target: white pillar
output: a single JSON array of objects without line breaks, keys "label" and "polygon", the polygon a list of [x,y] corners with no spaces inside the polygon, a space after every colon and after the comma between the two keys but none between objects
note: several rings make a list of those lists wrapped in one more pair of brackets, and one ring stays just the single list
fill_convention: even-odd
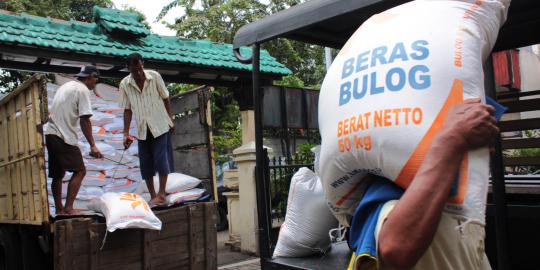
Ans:
[{"label": "white pillar", "polygon": [[[239,208],[239,231],[241,243],[241,252],[258,254],[258,233],[257,210],[256,188],[255,181],[256,153],[255,155],[255,142],[252,141],[238,148],[233,151],[234,160],[238,165],[239,195],[240,199]],[[268,150],[269,154],[272,153],[272,149],[265,147]]]}]

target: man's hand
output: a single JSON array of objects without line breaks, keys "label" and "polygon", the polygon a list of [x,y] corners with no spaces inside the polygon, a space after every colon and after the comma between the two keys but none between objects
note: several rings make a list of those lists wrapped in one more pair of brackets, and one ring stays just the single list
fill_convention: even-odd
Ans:
[{"label": "man's hand", "polygon": [[99,150],[94,144],[92,147],[91,145],[90,154],[88,154],[92,157],[97,158],[103,158],[103,156]]},{"label": "man's hand", "polygon": [[133,137],[127,134],[124,134],[124,149],[126,149],[127,150],[130,146],[134,140]]},{"label": "man's hand", "polygon": [[496,109],[489,105],[482,104],[479,99],[468,99],[461,104],[454,106],[449,113],[445,123],[441,131],[441,135],[448,139],[450,143],[454,143],[465,150],[469,150],[490,145],[492,145],[499,131],[497,125],[497,121],[493,115]]}]

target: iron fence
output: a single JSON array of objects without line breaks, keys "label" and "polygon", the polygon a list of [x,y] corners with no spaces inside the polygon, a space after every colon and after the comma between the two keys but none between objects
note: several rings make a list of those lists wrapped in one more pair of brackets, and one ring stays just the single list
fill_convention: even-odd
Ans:
[{"label": "iron fence", "polygon": [[289,190],[292,177],[300,168],[307,167],[313,170],[313,160],[309,156],[303,155],[294,155],[290,158],[284,157],[275,157],[268,159],[268,169],[267,174],[269,181],[270,191],[270,195],[271,217],[272,221],[283,221],[285,217]]}]

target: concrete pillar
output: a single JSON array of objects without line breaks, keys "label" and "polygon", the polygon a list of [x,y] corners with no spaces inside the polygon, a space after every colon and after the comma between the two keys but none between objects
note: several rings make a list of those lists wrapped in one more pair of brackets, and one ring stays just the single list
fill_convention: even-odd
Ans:
[{"label": "concrete pillar", "polygon": [[225,244],[231,247],[232,250],[240,250],[240,230],[241,226],[240,219],[240,207],[239,188],[238,173],[238,169],[229,169],[224,171],[223,181],[225,187],[231,189],[231,191],[222,194],[227,198],[228,216],[229,232],[229,240]]},{"label": "concrete pillar", "polygon": [[251,110],[240,111],[241,115],[241,120],[242,140],[242,144],[246,144],[250,142],[255,141],[255,123],[254,112],[255,111]]},{"label": "concrete pillar", "polygon": [[[234,150],[233,153],[234,159],[238,166],[239,194],[240,199],[239,208],[240,215],[239,220],[239,232],[241,243],[241,252],[258,254],[258,236],[257,207],[255,177],[256,158],[255,149],[255,142],[252,141]],[[270,154],[272,149],[265,147]]]}]

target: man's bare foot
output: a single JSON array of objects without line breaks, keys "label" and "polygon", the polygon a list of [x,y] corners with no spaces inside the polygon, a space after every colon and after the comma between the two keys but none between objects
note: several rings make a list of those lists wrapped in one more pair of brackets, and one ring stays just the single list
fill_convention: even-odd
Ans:
[{"label": "man's bare foot", "polygon": [[167,206],[167,203],[164,197],[159,195],[155,197],[150,201],[151,206]]},{"label": "man's bare foot", "polygon": [[58,213],[58,215],[68,216],[73,215],[80,215],[82,211],[82,209],[69,209],[65,208],[64,210]]}]

